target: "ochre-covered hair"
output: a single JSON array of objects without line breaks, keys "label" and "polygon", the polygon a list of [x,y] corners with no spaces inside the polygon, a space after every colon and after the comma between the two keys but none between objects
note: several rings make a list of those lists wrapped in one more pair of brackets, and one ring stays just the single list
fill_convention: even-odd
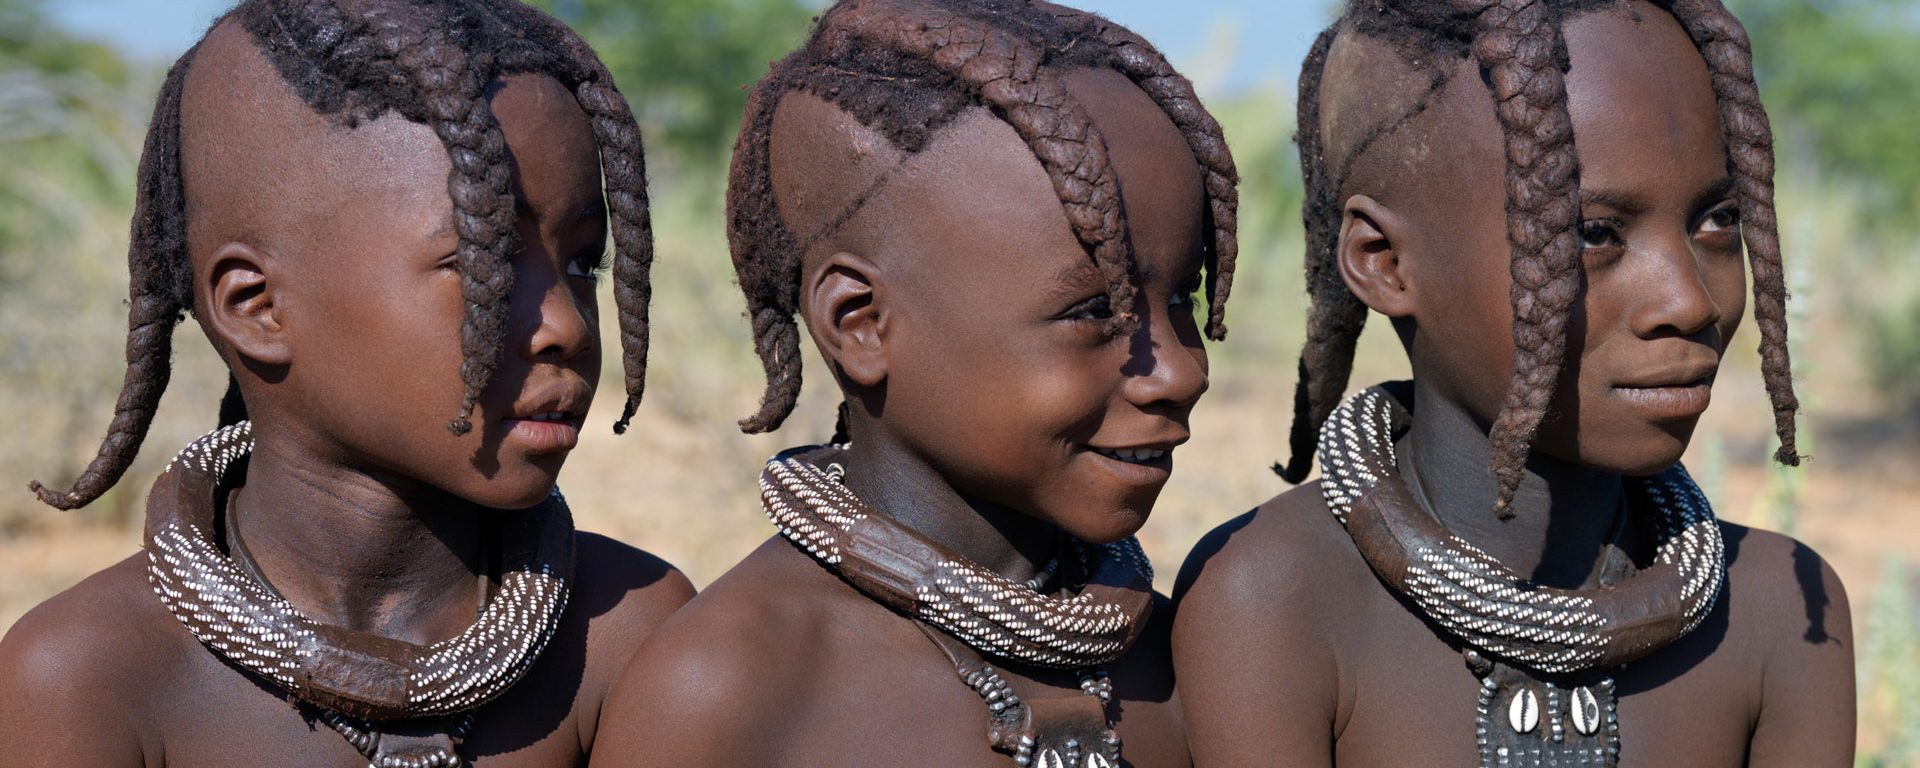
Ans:
[{"label": "ochre-covered hair", "polygon": [[[1114,317],[1108,331],[1123,334],[1138,323],[1133,313],[1135,265],[1120,195],[1102,135],[1061,81],[1061,72],[1082,67],[1110,68],[1124,74],[1154,100],[1184,136],[1203,171],[1211,230],[1206,257],[1210,310],[1206,330],[1211,339],[1225,338],[1224,314],[1237,253],[1237,173],[1217,121],[1203,108],[1191,85],[1144,39],[1102,17],[1034,0],[842,0],[820,16],[807,43],[781,61],[753,88],[735,150],[728,188],[729,235],[733,261],[747,303],[757,352],[767,375],[767,387],[758,412],[740,422],[747,433],[774,430],[791,413],[800,391],[802,363],[797,322],[801,264],[807,246],[781,222],[774,198],[769,158],[773,116],[784,94],[802,91],[832,103],[910,155],[922,151],[934,134],[969,107],[982,106],[1007,123],[1028,143],[1050,178],[1072,229],[1105,279]],[[866,200],[863,195],[837,219],[843,223]]]},{"label": "ochre-covered hair", "polygon": [[[1342,175],[1374,140],[1406,122],[1410,115],[1368,129],[1345,158],[1328,157],[1321,126],[1321,79],[1336,35],[1357,34],[1386,42],[1400,51],[1407,62],[1432,70],[1431,91],[1413,107],[1416,115],[1445,83],[1447,68],[1470,55],[1491,90],[1506,148],[1507,231],[1510,245],[1516,370],[1492,430],[1492,467],[1499,485],[1495,511],[1504,517],[1564,362],[1569,314],[1579,292],[1581,251],[1578,165],[1564,79],[1570,65],[1560,27],[1572,15],[1620,4],[1617,0],[1354,0],[1344,16],[1318,37],[1303,67],[1298,92],[1298,144],[1305,183],[1306,274],[1311,303],[1307,338],[1300,361],[1289,462],[1276,470],[1290,482],[1302,482],[1308,474],[1320,428],[1343,396],[1368,309],[1346,288],[1336,262]],[[1706,61],[1717,102],[1752,272],[1763,377],[1772,402],[1780,463],[1797,466],[1794,394],[1787,343],[1786,294],[1773,196],[1773,136],[1754,81],[1750,42],[1741,24],[1716,0],[1652,0],[1683,26]]]},{"label": "ochre-covered hair", "polygon": [[[652,245],[640,131],[604,65],[578,35],[555,19],[513,0],[246,0],[219,21],[238,21],[280,75],[311,109],[349,126],[393,112],[434,129],[452,160],[448,184],[459,242],[456,255],[466,313],[461,327],[463,400],[448,428],[457,436],[471,429],[470,417],[502,354],[513,274],[511,259],[519,249],[505,140],[485,95],[489,83],[517,73],[548,75],[569,88],[588,117],[600,154],[614,249],[613,279],[621,336],[627,400],[614,430],[623,431],[642,394],[647,352]],[[106,492],[128,470],[150,425],[169,378],[172,330],[192,308],[192,269],[187,246],[187,209],[181,171],[181,96],[197,47],[175,62],[162,85],[140,163],[129,257],[131,277],[127,372],[106,437],[95,458],[68,491],[57,491],[34,481],[31,488],[43,502],[64,510],[85,505]],[[221,408],[223,423],[241,419],[245,409],[231,389]]]}]

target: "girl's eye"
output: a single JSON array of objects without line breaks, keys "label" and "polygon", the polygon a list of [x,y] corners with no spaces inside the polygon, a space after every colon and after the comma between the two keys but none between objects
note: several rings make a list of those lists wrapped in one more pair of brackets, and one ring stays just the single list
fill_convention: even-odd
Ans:
[{"label": "girl's eye", "polygon": [[1111,319],[1112,315],[1108,297],[1102,295],[1089,298],[1078,303],[1069,309],[1062,315],[1063,319],[1078,321],[1090,321]]},{"label": "girl's eye", "polygon": [[1583,247],[1596,249],[1617,246],[1621,244],[1618,222],[1610,219],[1584,221],[1579,229]]},{"label": "girl's eye", "polygon": [[567,276],[584,279],[597,284],[607,270],[603,256],[597,252],[591,256],[583,256],[570,260],[565,267]]},{"label": "girl's eye", "polygon": [[1713,210],[1704,217],[1700,225],[1700,232],[1707,233],[1735,229],[1742,222],[1738,206],[1728,204]]}]

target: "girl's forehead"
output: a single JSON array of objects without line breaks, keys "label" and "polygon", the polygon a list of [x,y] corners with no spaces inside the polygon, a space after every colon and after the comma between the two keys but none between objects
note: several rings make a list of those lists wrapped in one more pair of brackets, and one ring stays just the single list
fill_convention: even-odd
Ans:
[{"label": "girl's forehead", "polygon": [[1625,186],[1678,182],[1689,187],[1715,181],[1688,176],[1724,176],[1725,160],[1718,101],[1704,59],[1678,22],[1663,11],[1638,12],[1606,9],[1569,19],[1564,32],[1572,65],[1567,78],[1568,105],[1583,173],[1583,188],[1590,189],[1611,184]]}]

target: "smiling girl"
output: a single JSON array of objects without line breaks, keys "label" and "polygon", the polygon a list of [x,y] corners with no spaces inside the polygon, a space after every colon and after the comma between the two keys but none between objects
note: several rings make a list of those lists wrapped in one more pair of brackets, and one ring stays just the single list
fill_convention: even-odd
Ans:
[{"label": "smiling girl", "polygon": [[[1168,613],[1133,537],[1171,473],[1193,406],[1208,386],[1202,325],[1217,338],[1233,260],[1234,171],[1217,128],[1187,85],[1146,42],[1096,16],[1025,0],[848,0],[826,11],[807,42],[754,89],[729,188],[733,255],[770,385],[761,411],[742,424],[750,432],[776,428],[792,408],[800,379],[800,317],[845,397],[841,440],[777,455],[760,479],[767,514],[781,530],[664,627],[628,671],[606,715],[620,735],[600,743],[596,765],[1074,766],[1181,766],[1188,756],[1167,654]],[[1210,288],[1211,315],[1197,316],[1200,289]]]}]

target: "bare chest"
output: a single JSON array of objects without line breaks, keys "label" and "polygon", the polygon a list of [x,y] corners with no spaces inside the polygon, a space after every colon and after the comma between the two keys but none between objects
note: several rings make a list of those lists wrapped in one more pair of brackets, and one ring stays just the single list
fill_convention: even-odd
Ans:
[{"label": "bare chest", "polygon": [[[1010,768],[1016,764],[1010,755],[992,750],[988,740],[989,714],[987,702],[956,675],[949,661],[926,639],[914,643],[842,648],[820,660],[804,689],[792,697],[783,722],[770,733],[763,754],[779,765],[893,766],[913,764]],[[1185,766],[1190,765],[1179,706],[1164,675],[1148,668],[1154,661],[1129,655],[1108,668],[1115,693],[1105,712],[1120,739],[1124,766]],[[1031,669],[1032,674],[995,664],[1000,675],[1024,701],[1083,697],[1073,673]]]},{"label": "bare chest", "polygon": [[[1478,766],[1477,729],[1525,729],[1544,737],[1558,729],[1571,735],[1577,726],[1572,690],[1540,690],[1537,712],[1514,714],[1509,706],[1495,706],[1482,716],[1481,680],[1468,669],[1463,657],[1424,623],[1403,611],[1400,617],[1381,616],[1377,632],[1350,645],[1341,665],[1353,683],[1343,692],[1335,744],[1336,764],[1343,767],[1407,765],[1414,755],[1421,765]],[[1752,670],[1730,654],[1716,654],[1718,643],[1710,623],[1706,627],[1614,675],[1621,768],[1683,765],[1709,767],[1745,765],[1757,707]]]},{"label": "bare chest", "polygon": [[[294,765],[362,768],[368,760],[312,708],[297,706],[276,688],[234,668],[200,648],[196,657],[180,659],[180,670],[166,690],[148,692],[152,697],[141,708],[149,713],[140,725],[150,765]],[[585,764],[575,703],[581,682],[577,672],[570,679],[564,675],[566,664],[543,658],[514,689],[474,713],[457,754],[473,766],[565,766]]]}]

